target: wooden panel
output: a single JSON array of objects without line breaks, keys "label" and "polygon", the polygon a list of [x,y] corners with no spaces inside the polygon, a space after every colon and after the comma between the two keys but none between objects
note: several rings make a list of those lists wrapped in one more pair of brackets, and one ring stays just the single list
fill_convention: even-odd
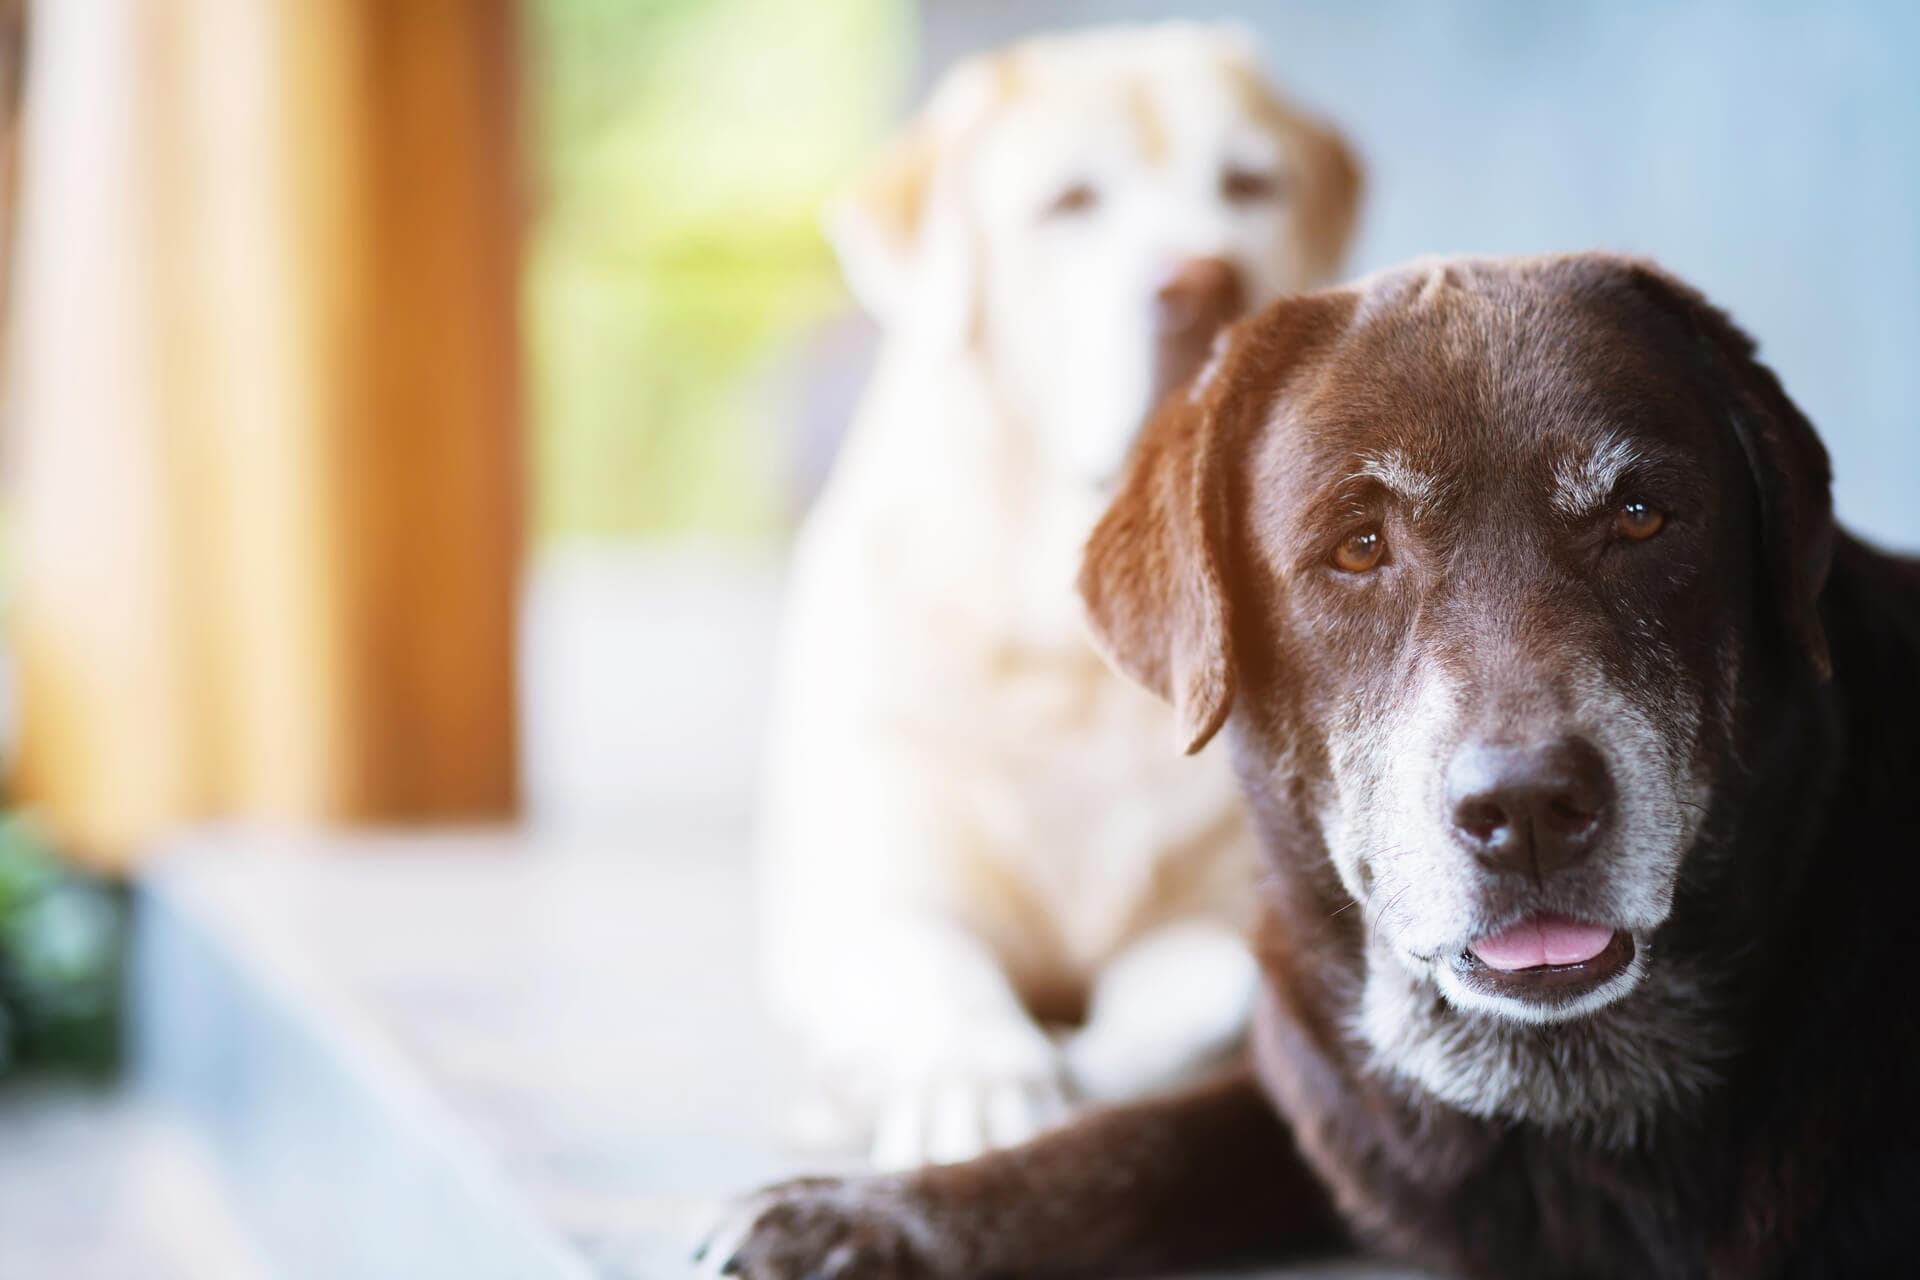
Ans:
[{"label": "wooden panel", "polygon": [[12,476],[19,588],[11,622],[20,669],[23,734],[15,784],[68,843],[99,861],[122,862],[173,826],[217,815],[337,823],[501,816],[514,806],[513,613],[519,545],[517,241],[509,0],[303,4],[298,0],[63,0],[38,12],[32,47],[12,373]]},{"label": "wooden panel", "polygon": [[37,8],[30,52],[9,374],[14,434],[9,462],[16,579],[10,622],[20,685],[22,733],[16,772],[17,790],[77,846],[102,856],[188,811],[197,799],[189,713],[179,672],[183,660],[175,560],[163,493],[169,462],[158,418],[150,258],[139,213],[153,204],[138,126],[142,104],[157,92],[156,77],[140,56],[143,31],[126,6],[81,0]]},{"label": "wooden panel", "polygon": [[[516,240],[521,216],[512,162],[514,82],[509,0],[429,0],[369,6],[360,99],[380,106],[365,122],[370,279],[378,283],[364,328],[371,409],[342,431],[339,474],[359,514],[349,588],[364,667],[352,685],[356,732],[363,745],[351,780],[356,806],[374,812],[457,817],[501,809],[513,791],[512,751],[473,749],[475,743],[512,744],[507,722],[514,602],[512,577],[498,570],[519,553],[520,477],[514,461],[519,405],[516,259],[499,248]],[[474,690],[497,686],[499,697],[475,698]]]}]

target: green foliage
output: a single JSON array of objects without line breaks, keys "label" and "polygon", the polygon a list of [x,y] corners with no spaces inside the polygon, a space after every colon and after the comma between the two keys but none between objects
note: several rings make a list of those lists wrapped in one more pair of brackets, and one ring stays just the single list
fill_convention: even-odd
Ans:
[{"label": "green foliage", "polygon": [[117,1056],[125,912],[124,896],[67,868],[43,848],[20,819],[0,819],[0,1078],[22,1070],[95,1072],[111,1069]]},{"label": "green foliage", "polygon": [[838,280],[817,226],[818,207],[868,147],[891,112],[904,63],[906,4],[897,0],[540,0],[533,7],[535,129],[541,197],[529,258],[527,300],[536,447],[536,534],[547,537],[664,534],[763,536],[777,523],[782,455],[765,374],[784,346],[840,303]]}]

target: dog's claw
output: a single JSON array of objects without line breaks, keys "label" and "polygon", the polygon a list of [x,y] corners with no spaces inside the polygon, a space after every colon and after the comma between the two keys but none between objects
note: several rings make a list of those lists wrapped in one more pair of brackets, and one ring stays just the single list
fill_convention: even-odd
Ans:
[{"label": "dog's claw", "polygon": [[740,1201],[695,1253],[698,1274],[705,1276],[738,1276],[748,1280],[939,1280],[947,1274],[926,1251],[934,1238],[901,1181],[885,1178],[854,1180],[811,1178],[778,1185]]}]

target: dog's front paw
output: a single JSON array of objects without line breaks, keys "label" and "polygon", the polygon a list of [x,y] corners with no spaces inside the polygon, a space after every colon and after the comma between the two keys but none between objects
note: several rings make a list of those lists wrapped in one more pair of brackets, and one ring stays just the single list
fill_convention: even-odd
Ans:
[{"label": "dog's front paw", "polygon": [[914,1057],[890,1079],[877,1113],[870,1156],[878,1169],[897,1170],[969,1160],[989,1150],[1020,1145],[1067,1118],[1072,1108],[1057,1050],[1038,1029],[1020,1023],[1003,1026],[985,1025],[965,1036],[956,1036],[944,1050]]},{"label": "dog's front paw", "polygon": [[958,1280],[957,1261],[905,1184],[896,1178],[804,1178],[774,1186],[740,1201],[694,1256],[703,1275],[761,1280]]}]

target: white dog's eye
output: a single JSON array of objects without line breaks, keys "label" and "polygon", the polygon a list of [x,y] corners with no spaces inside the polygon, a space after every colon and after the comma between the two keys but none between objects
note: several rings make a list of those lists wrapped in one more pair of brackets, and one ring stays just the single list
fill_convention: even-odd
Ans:
[{"label": "white dog's eye", "polygon": [[1284,194],[1284,179],[1278,172],[1231,165],[1221,174],[1220,191],[1223,198],[1234,204],[1262,203],[1277,200]]},{"label": "white dog's eye", "polygon": [[1045,208],[1042,215],[1047,218],[1070,217],[1084,214],[1091,211],[1099,202],[1099,192],[1089,183],[1082,181],[1066,186]]}]

